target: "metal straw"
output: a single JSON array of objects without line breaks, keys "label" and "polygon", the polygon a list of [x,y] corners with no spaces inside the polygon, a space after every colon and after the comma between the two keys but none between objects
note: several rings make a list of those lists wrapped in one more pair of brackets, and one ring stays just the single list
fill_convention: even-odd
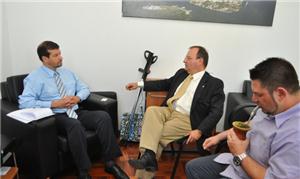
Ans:
[{"label": "metal straw", "polygon": [[246,123],[247,124],[249,124],[250,120],[252,120],[256,114],[258,109],[261,108],[257,105],[252,111]]}]

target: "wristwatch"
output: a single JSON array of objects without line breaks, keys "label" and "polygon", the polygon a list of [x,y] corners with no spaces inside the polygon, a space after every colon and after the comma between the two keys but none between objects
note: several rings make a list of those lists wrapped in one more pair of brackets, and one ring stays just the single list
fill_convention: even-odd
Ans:
[{"label": "wristwatch", "polygon": [[234,165],[239,166],[241,165],[242,160],[246,158],[247,156],[247,155],[244,151],[244,153],[237,155],[233,157],[233,161]]}]

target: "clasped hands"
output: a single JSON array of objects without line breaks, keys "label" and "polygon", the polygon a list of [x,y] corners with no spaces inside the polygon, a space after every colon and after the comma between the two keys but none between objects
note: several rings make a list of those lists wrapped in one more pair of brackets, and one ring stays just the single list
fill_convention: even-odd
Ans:
[{"label": "clasped hands", "polygon": [[72,107],[80,102],[80,98],[77,96],[64,96],[63,98],[56,100],[52,101],[51,107],[54,108],[72,108]]},{"label": "clasped hands", "polygon": [[[249,143],[249,139],[244,140],[240,140],[232,129],[229,130],[225,132],[227,132],[226,138],[227,136],[227,142],[230,152],[234,155],[238,155],[244,152],[245,152],[248,147]],[[203,146],[204,149],[209,151],[213,150],[216,145],[223,139],[220,134],[213,136],[208,138],[204,141]]]}]

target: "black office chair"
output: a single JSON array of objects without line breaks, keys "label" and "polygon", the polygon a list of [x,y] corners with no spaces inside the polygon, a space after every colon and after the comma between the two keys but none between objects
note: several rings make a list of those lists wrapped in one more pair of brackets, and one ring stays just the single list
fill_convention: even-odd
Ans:
[{"label": "black office chair", "polygon": [[[28,75],[19,75],[8,77],[6,81],[1,83],[1,93],[2,97],[1,102],[1,135],[3,134],[11,138],[15,138],[17,141],[16,152],[15,150],[20,173],[30,177],[31,178],[44,178],[57,175],[62,170],[73,167],[74,165],[71,154],[68,147],[68,142],[66,136],[58,135],[55,123],[55,119],[53,116],[44,118],[27,124],[21,122],[7,116],[5,115],[8,113],[18,109],[18,96],[23,92],[23,80]],[[118,100],[103,96],[117,97],[115,92],[94,92],[83,102],[78,106],[83,109],[94,110],[102,110],[106,111],[110,114],[115,131],[113,132],[118,133],[117,128],[117,101]],[[86,130],[86,135],[88,147],[88,152],[91,159],[99,159],[100,153],[100,148],[97,135],[95,131]],[[106,98],[105,101],[101,99]]]},{"label": "black office chair", "polygon": [[[200,145],[199,142],[201,143],[205,140],[198,141],[196,145],[197,145],[195,149],[194,150],[190,150],[186,151],[185,152],[184,147],[186,144],[187,140],[189,136],[185,136],[181,138],[176,140],[171,143],[170,142],[171,151],[174,157],[177,152],[177,154],[175,160],[175,162],[173,166],[171,175],[170,179],[174,179],[176,174],[177,169],[182,152],[183,153],[197,153],[202,156],[210,155],[211,153],[208,151],[204,151],[199,149],[202,147],[198,145]],[[178,147],[178,149],[176,151],[174,145],[175,143]],[[212,132],[212,135],[216,134],[215,133],[215,128]]]},{"label": "black office chair", "polygon": [[[172,150],[164,149],[163,153],[164,152],[171,152],[174,157],[176,154],[175,162],[173,166],[171,176],[170,178],[173,179],[175,176],[176,172],[179,162],[181,155],[184,152],[191,153],[191,152],[195,153],[199,153],[199,151],[196,147],[194,150],[187,150],[189,151],[184,150],[184,146],[186,143],[187,138],[188,140],[188,136],[185,136],[181,138],[174,141],[169,144],[171,149]],[[150,106],[160,106],[164,103],[168,92],[166,91],[147,91],[146,96],[146,100],[145,102],[146,108]],[[207,155],[210,153],[206,152],[202,152],[202,155]],[[176,150],[174,146],[178,146],[178,148]],[[138,158],[140,158],[140,154],[141,155],[139,152]],[[213,130],[213,135],[215,131],[216,130]]]},{"label": "black office chair", "polygon": [[175,154],[174,143],[178,145],[179,146],[178,149],[177,154],[174,165],[173,166],[171,175],[170,179],[174,179],[177,169],[181,155],[183,151],[183,148],[186,143],[187,140],[189,136],[186,136],[176,140],[169,145],[171,145],[171,149],[174,156]]}]

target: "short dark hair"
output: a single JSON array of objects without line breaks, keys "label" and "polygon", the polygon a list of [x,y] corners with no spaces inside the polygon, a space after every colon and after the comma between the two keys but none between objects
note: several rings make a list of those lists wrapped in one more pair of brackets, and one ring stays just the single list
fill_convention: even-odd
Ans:
[{"label": "short dark hair", "polygon": [[208,63],[209,56],[207,51],[204,47],[200,46],[198,46],[194,45],[196,46],[192,46],[188,49],[196,48],[198,49],[197,58],[202,58],[204,63],[205,68],[206,67]]},{"label": "short dark hair", "polygon": [[280,86],[285,88],[289,91],[288,92],[292,94],[296,92],[300,89],[299,87],[299,83],[296,71],[295,70],[291,63],[284,59],[283,58],[271,57],[272,58],[268,58],[255,66],[254,68],[249,70],[251,80],[259,80],[263,86],[267,88],[271,94],[276,88]]},{"label": "short dark hair", "polygon": [[40,60],[43,61],[42,58],[44,56],[49,57],[49,51],[47,50],[59,49],[59,45],[57,43],[50,41],[45,41],[43,42],[39,45],[37,49],[37,53],[39,57]]}]

